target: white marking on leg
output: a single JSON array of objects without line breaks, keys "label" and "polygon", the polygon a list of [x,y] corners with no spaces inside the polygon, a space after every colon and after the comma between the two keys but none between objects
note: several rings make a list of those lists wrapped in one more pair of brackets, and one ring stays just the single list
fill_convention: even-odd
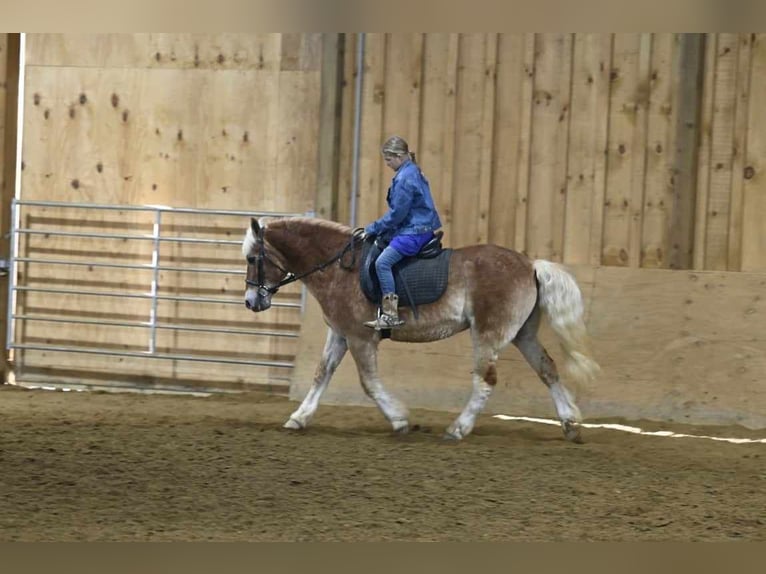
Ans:
[{"label": "white marking on leg", "polygon": [[448,428],[446,432],[448,438],[461,439],[466,437],[473,430],[477,417],[484,409],[487,401],[491,394],[497,379],[496,367],[497,351],[488,345],[480,342],[478,338],[474,333],[474,357],[473,388],[472,393],[463,410],[457,418]]},{"label": "white marking on leg", "polygon": [[548,388],[555,406],[557,414],[562,423],[581,421],[581,414],[570,393],[560,380],[555,364],[534,335],[514,341],[517,347],[542,381]]},{"label": "white marking on leg", "polygon": [[409,428],[409,415],[407,407],[385,389],[377,373],[377,340],[349,340],[349,348],[356,363],[361,385],[366,393],[376,404],[396,432],[406,432]]},{"label": "white marking on leg", "polygon": [[559,419],[563,421],[571,421],[580,422],[582,419],[581,414],[570,393],[558,379],[549,385],[549,388]]},{"label": "white marking on leg", "polygon": [[454,422],[448,427],[446,432],[449,438],[453,438],[459,440],[466,437],[473,430],[477,417],[484,409],[487,401],[492,393],[493,387],[486,383],[481,375],[473,374],[473,391],[468,401],[463,410]]},{"label": "white marking on leg", "polygon": [[328,329],[327,337],[322,357],[318,366],[311,386],[298,409],[291,414],[289,419],[283,427],[296,430],[306,427],[317,410],[321,397],[337,367],[346,353],[347,347],[346,340],[332,329]]}]

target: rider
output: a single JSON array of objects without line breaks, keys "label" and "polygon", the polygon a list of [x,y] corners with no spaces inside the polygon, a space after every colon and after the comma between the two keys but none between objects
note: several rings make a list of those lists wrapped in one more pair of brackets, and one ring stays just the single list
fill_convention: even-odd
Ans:
[{"label": "rider", "polygon": [[390,240],[389,244],[377,259],[375,265],[383,296],[380,314],[376,320],[363,323],[367,326],[377,330],[395,328],[405,324],[398,316],[398,297],[396,293],[392,267],[407,256],[414,256],[434,236],[434,232],[441,227],[441,222],[432,198],[429,184],[415,161],[415,154],[409,151],[407,142],[399,136],[392,136],[382,146],[383,159],[388,167],[395,171],[387,196],[388,210],[382,217],[366,226],[364,230],[365,235],[378,235]]}]

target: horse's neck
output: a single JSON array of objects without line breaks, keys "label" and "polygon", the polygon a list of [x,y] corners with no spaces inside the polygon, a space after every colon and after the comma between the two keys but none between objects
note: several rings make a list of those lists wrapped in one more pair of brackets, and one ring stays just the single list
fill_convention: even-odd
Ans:
[{"label": "horse's neck", "polygon": [[281,255],[287,269],[296,274],[305,273],[318,266],[330,260],[342,250],[348,239],[339,232],[318,227],[314,231],[306,229],[292,230],[283,225],[268,230],[266,239]]}]

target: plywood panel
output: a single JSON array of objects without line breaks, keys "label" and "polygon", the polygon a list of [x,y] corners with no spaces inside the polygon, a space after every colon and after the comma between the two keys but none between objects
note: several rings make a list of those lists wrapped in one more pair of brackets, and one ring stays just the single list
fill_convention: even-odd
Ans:
[{"label": "plywood panel", "polygon": [[[172,70],[98,70],[86,68],[29,68],[28,79],[24,186],[26,199],[56,198],[104,203],[161,203],[175,206],[251,208],[255,210],[286,209],[303,212],[313,204],[313,190],[305,172],[315,164],[318,77],[307,78],[300,72],[240,74],[236,72],[203,73]],[[297,193],[277,194],[277,168],[277,155],[278,129],[295,129],[278,126],[280,101],[291,102],[289,127],[302,120],[295,142],[281,144],[301,147],[300,155],[293,155],[291,167],[284,175]],[[204,107],[184,96],[193,92],[212,104]],[[212,101],[237,101],[242,96],[241,105],[213,106]]]},{"label": "plywood panel", "polygon": [[[185,35],[65,36],[32,38],[29,47],[31,65],[27,68],[23,198],[121,205],[156,204],[184,207],[262,211],[305,212],[314,209],[320,84],[319,35],[201,36],[196,46]],[[261,337],[254,345],[245,337],[226,343],[218,334],[178,331],[158,332],[157,350],[179,353],[288,357],[294,355],[295,339]],[[151,241],[91,240],[35,236],[22,244],[22,254],[43,257],[98,258],[144,263],[151,262]],[[24,279],[33,285],[62,284],[82,288],[149,292],[150,271],[115,269],[105,276],[98,268],[32,265],[23,267]],[[63,315],[73,312],[118,320],[148,321],[149,303],[144,300],[96,299],[78,295],[52,298],[31,294],[22,296],[20,309]],[[152,234],[152,213],[91,212],[86,215],[46,207],[30,213],[24,224],[95,230],[103,233]],[[114,326],[93,324],[85,330],[59,323],[52,327],[30,322],[21,332],[27,341],[46,340],[94,345],[100,342],[133,351],[148,347],[146,328],[117,333]],[[211,376],[209,364],[183,361],[148,361],[126,357],[122,363],[126,374],[168,380],[184,378],[204,383],[244,385],[241,366],[225,365]],[[241,274],[160,273],[160,292],[183,296],[242,296]],[[160,254],[162,264],[207,266],[226,265],[226,269],[244,269],[238,245],[210,249],[194,244],[163,243]],[[211,220],[198,215],[178,220],[167,214],[162,227],[192,237],[241,239],[248,218]],[[183,322],[194,316],[225,324],[243,320],[244,307],[215,304],[193,308],[181,303],[160,301],[157,313],[165,321]],[[61,355],[57,367],[75,372],[92,371],[99,362],[90,355]],[[20,371],[43,372],[51,354],[28,351]],[[179,46],[175,59],[164,60],[164,51],[150,64],[136,56],[159,46]],[[272,326],[296,324],[296,310],[275,309],[268,319]],[[220,60],[191,62],[189,50],[204,46],[224,54]],[[251,372],[264,381],[286,377],[284,369],[261,367]],[[287,289],[279,296],[295,303],[300,301],[300,291]],[[240,42],[257,51],[258,58],[238,52]],[[134,45],[133,53],[120,42]]]},{"label": "plywood panel", "polygon": [[[71,34],[27,34],[27,66],[70,66],[100,68],[165,68],[188,69],[226,69],[279,71],[283,56],[281,34],[226,33],[216,34],[183,34],[161,33],[137,34]],[[303,62],[311,61],[310,69],[318,70],[318,60],[304,55]],[[310,35],[307,45],[311,46],[316,39]],[[298,53],[302,39],[298,38],[298,48],[291,53]],[[289,63],[291,54],[289,49],[285,55]]]}]

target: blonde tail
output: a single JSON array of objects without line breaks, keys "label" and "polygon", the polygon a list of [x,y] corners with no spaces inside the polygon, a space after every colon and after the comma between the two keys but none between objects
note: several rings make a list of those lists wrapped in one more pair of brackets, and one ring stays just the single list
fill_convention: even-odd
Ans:
[{"label": "blonde tail", "polygon": [[588,348],[587,335],[583,317],[584,312],[581,292],[573,276],[560,265],[546,260],[534,260],[533,265],[538,281],[538,294],[540,307],[545,312],[554,331],[559,337],[566,356],[565,370],[575,382],[587,382],[593,380],[600,369],[599,365],[591,356]]}]

